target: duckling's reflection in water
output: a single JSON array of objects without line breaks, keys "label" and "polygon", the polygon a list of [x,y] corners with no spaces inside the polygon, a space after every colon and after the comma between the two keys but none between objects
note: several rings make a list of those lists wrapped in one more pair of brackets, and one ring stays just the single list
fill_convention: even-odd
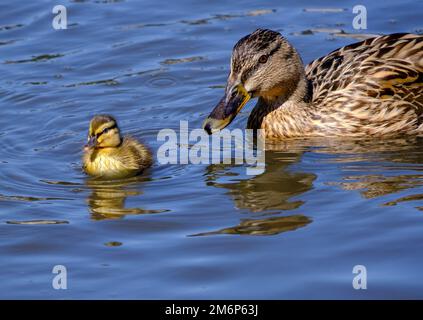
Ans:
[{"label": "duckling's reflection in water", "polygon": [[92,219],[98,220],[107,219],[115,219],[122,218],[127,215],[150,214],[165,212],[167,210],[148,210],[140,208],[129,208],[125,207],[125,203],[128,197],[133,197],[141,195],[143,193],[139,189],[140,183],[150,180],[145,177],[140,176],[128,179],[120,180],[112,180],[88,179],[86,184],[92,191],[87,198],[87,204],[88,204]]},{"label": "duckling's reflection in water", "polygon": [[[233,200],[235,205],[238,209],[246,209],[254,213],[261,213],[261,219],[242,219],[239,225],[216,231],[200,233],[195,235],[229,234],[271,235],[294,230],[309,224],[312,220],[304,215],[276,216],[281,211],[291,210],[299,208],[304,202],[300,200],[292,200],[293,197],[301,195],[312,188],[312,184],[316,177],[314,174],[288,171],[287,167],[300,159],[301,154],[296,152],[290,153],[266,152],[266,169],[264,173],[256,176],[245,176],[245,178],[240,177],[241,174],[236,172],[237,167],[228,165],[211,165],[207,167],[206,182],[207,185],[227,189],[230,196]],[[271,217],[263,218],[266,215],[271,215]]]}]

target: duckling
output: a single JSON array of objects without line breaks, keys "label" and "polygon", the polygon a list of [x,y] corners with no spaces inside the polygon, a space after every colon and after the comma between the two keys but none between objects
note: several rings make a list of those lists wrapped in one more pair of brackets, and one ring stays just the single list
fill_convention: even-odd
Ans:
[{"label": "duckling", "polygon": [[89,129],[88,144],[84,147],[83,162],[83,168],[86,173],[92,176],[113,179],[132,177],[140,173],[145,169],[151,166],[152,162],[152,157],[150,151],[142,144],[133,138],[129,136],[122,137],[116,120],[111,115],[97,115],[91,120]]},{"label": "duckling", "polygon": [[247,127],[251,129],[264,129],[265,139],[278,140],[294,137],[317,136],[348,136],[355,137],[384,136],[400,134],[423,135],[423,35],[401,33],[375,37],[337,49],[325,56],[313,61],[304,68],[300,55],[295,49],[280,33],[266,29],[259,29],[239,40],[233,48],[230,71],[224,96],[204,122],[203,128],[210,134],[229,125],[236,115],[251,98],[259,98],[249,117]]}]

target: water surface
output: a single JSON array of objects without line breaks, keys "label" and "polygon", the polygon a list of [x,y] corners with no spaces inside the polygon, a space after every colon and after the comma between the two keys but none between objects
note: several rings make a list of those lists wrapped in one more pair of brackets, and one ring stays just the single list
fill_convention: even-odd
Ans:
[{"label": "water surface", "polygon": [[[54,30],[51,25],[54,1],[0,1],[0,251],[0,298],[179,298],[288,298],[423,298],[423,211],[423,141],[411,138],[388,140],[336,140],[316,139],[285,142],[269,146],[264,174],[248,176],[243,165],[155,165],[142,176],[128,180],[101,183],[87,179],[81,170],[81,154],[91,115],[108,112],[116,116],[123,130],[143,140],[155,151],[160,145],[155,136],[161,128],[179,129],[179,120],[188,120],[191,128],[198,128],[222,94],[228,70],[231,48],[238,39],[261,26],[281,31],[297,48],[306,63],[339,47],[356,41],[364,35],[398,32],[422,32],[423,1],[360,2],[368,8],[368,29],[361,32],[351,29],[353,1],[245,1],[237,5],[221,0],[211,2],[187,0],[164,4],[156,1],[75,0],[62,2],[68,9],[68,30]],[[68,290],[54,290],[51,283],[54,265],[65,265],[68,271]],[[352,286],[354,265],[366,265],[368,273],[368,289],[356,291]],[[244,128],[253,102],[231,123],[231,128]],[[330,8],[337,10],[304,10]]]}]

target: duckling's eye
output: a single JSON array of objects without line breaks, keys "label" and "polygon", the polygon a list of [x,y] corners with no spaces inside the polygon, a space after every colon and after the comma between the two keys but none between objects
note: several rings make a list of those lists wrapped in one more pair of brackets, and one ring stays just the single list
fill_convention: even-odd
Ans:
[{"label": "duckling's eye", "polygon": [[262,55],[259,59],[259,61],[258,59],[259,63],[263,63],[262,64],[267,62],[268,58],[268,56],[266,55]]},{"label": "duckling's eye", "polygon": [[98,137],[104,134],[107,134],[109,131],[117,128],[117,125],[113,125],[113,126],[103,129],[100,133],[97,134],[97,138]]}]

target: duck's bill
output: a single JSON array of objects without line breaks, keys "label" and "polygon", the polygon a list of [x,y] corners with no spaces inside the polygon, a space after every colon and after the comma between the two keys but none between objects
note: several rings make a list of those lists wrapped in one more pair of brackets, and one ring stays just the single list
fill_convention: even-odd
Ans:
[{"label": "duck's bill", "polygon": [[242,85],[239,85],[235,88],[227,92],[210,114],[208,118],[203,122],[203,128],[209,135],[224,128],[230,124],[235,117],[249,100],[250,100],[251,96],[245,89]]}]

